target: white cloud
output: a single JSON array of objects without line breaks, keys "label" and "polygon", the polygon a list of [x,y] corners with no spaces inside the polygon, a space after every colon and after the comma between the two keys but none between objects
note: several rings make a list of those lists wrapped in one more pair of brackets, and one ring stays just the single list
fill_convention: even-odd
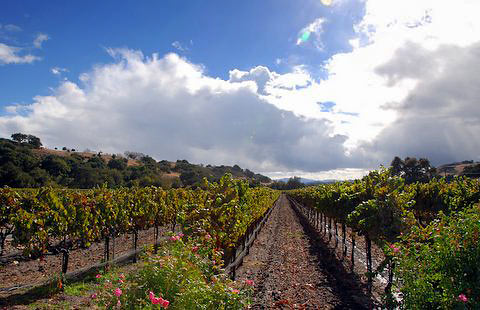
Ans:
[{"label": "white cloud", "polygon": [[397,112],[398,116],[397,120],[385,128],[373,141],[362,146],[366,152],[370,152],[380,160],[391,158],[393,154],[401,156],[408,156],[427,157],[435,164],[440,164],[467,159],[480,160],[480,141],[476,138],[480,128],[480,82],[477,78],[480,67],[478,60],[480,53],[480,41],[467,47],[462,47],[451,45],[443,45],[433,52],[416,44],[409,45],[404,49],[398,50],[392,60],[380,68],[379,72],[387,77],[395,85],[400,81],[413,75],[418,76],[421,80],[403,101],[391,103],[388,108]]},{"label": "white cloud", "polygon": [[343,169],[336,169],[325,171],[313,173],[307,173],[303,171],[298,170],[290,171],[266,172],[260,172],[266,175],[273,179],[278,179],[289,178],[295,176],[315,180],[347,180],[358,179],[368,174],[368,172],[374,169],[376,169],[379,167],[374,167],[370,169],[347,168]]},{"label": "white cloud", "polygon": [[[333,129],[331,134],[337,134],[347,137],[345,144],[350,154],[364,153],[363,158],[372,157],[371,167],[389,163],[395,155],[429,157],[437,164],[455,160],[472,159],[480,160],[474,132],[478,132],[476,115],[480,115],[477,107],[480,100],[480,86],[477,81],[478,61],[480,22],[476,13],[480,11],[480,2],[471,0],[451,1],[428,0],[424,1],[366,0],[366,15],[356,27],[356,36],[348,39],[353,51],[333,55],[323,66],[328,76],[324,80],[316,81],[304,70],[300,70],[300,75],[288,74],[300,85],[293,88],[280,87],[273,82],[279,78],[270,74],[267,82],[262,82],[264,98],[278,107],[308,118],[327,120]],[[316,30],[322,34],[321,22],[316,27],[309,25],[300,33]],[[318,109],[326,102],[333,102],[331,109]],[[302,44],[313,38],[309,37],[306,41],[300,40],[296,43]],[[289,75],[281,75],[284,80]],[[300,81],[306,81],[302,87]]]},{"label": "white cloud", "polygon": [[69,70],[65,68],[59,67],[55,67],[51,68],[51,73],[55,75],[60,75],[64,72],[68,72]]},{"label": "white cloud", "polygon": [[5,45],[7,44],[0,43],[0,65],[5,64],[12,64],[31,63],[41,59],[38,57],[30,54],[22,55],[18,55],[22,52],[22,48],[11,46]]},{"label": "white cloud", "polygon": [[[5,29],[7,31],[13,32],[17,32],[22,31],[22,28],[16,25],[10,24],[6,24],[8,25],[3,25],[3,29]],[[0,30],[2,27],[2,25],[0,25]]]},{"label": "white cloud", "polygon": [[[0,134],[9,135],[14,131],[27,131],[40,136],[50,145],[61,145],[68,141],[78,141],[79,148],[95,148],[115,152],[131,149],[151,154],[158,158],[174,159],[185,158],[192,161],[216,164],[234,163],[272,175],[293,173],[303,176],[321,171],[346,178],[382,163],[387,164],[395,155],[431,157],[436,164],[454,160],[479,159],[478,150],[480,146],[475,136],[480,128],[478,66],[480,22],[476,12],[480,12],[480,2],[473,0],[446,1],[442,0],[365,0],[365,17],[355,27],[355,36],[349,39],[351,51],[336,54],[325,62],[323,68],[328,76],[319,81],[302,66],[292,66],[287,58],[278,60],[277,64],[291,66],[290,73],[279,74],[264,66],[258,66],[246,71],[231,69],[228,81],[205,75],[203,68],[173,54],[160,58],[156,55],[146,58],[139,51],[110,49],[109,53],[116,59],[113,63],[101,66],[80,76],[81,85],[65,81],[50,96],[39,96],[21,113],[0,117]],[[318,19],[301,31],[310,33],[307,39],[318,47],[322,47],[323,19]]]},{"label": "white cloud", "polygon": [[[38,135],[48,145],[62,145],[73,140],[79,149],[88,148],[117,153],[126,150],[134,150],[150,154],[159,159],[186,159],[192,162],[218,164],[239,164],[255,171],[291,171],[295,169],[306,171],[317,171],[356,166],[360,159],[346,156],[343,144],[346,137],[332,134],[329,122],[322,120],[307,120],[287,111],[281,110],[269,103],[268,96],[260,93],[261,82],[267,80],[266,84],[281,81],[281,86],[296,84],[264,67],[258,67],[247,73],[232,69],[230,81],[205,76],[201,66],[194,65],[172,53],[160,58],[156,55],[145,57],[139,52],[125,49],[109,49],[110,54],[116,58],[113,63],[94,67],[93,71],[82,74],[82,85],[67,81],[62,82],[50,96],[36,96],[32,104],[23,109],[23,114],[16,114],[0,117],[0,134],[7,136],[16,131],[27,132]],[[255,80],[245,78],[250,74]]]},{"label": "white cloud", "polygon": [[[178,41],[174,41],[172,44],[173,47],[178,50],[184,52],[189,50],[189,48],[185,46],[184,46]],[[191,45],[193,45],[193,41],[189,41],[191,42]]]},{"label": "white cloud", "polygon": [[[417,90],[419,85],[437,76],[454,58],[440,57],[439,50],[446,45],[450,45],[465,49],[480,40],[480,20],[475,12],[480,12],[480,2],[473,0],[447,1],[429,0],[421,1],[407,0],[403,1],[391,0],[366,0],[366,15],[356,27],[356,37],[349,39],[353,51],[334,55],[326,62],[325,67],[328,77],[317,85],[313,84],[317,91],[317,97],[320,102],[335,102],[334,112],[338,113],[335,117],[330,115],[335,128],[334,132],[348,136],[346,144],[352,152],[365,141],[373,141],[377,135],[401,117],[403,112],[396,109],[383,108],[405,101]],[[351,114],[339,114],[344,112],[357,114],[348,120],[342,118]],[[458,75],[451,74],[450,83],[455,84]],[[468,103],[475,106],[475,100]],[[403,57],[396,57],[400,52]],[[452,117],[460,118],[459,114]],[[421,54],[416,53],[421,50]]]},{"label": "white cloud", "polygon": [[46,34],[41,33],[37,35],[33,42],[34,47],[37,48],[41,48],[44,41],[46,41],[50,39],[50,37]]},{"label": "white cloud", "polygon": [[305,27],[299,32],[296,44],[297,45],[307,44],[305,43],[310,42],[319,50],[323,50],[323,43],[321,39],[321,36],[323,32],[323,24],[325,23],[325,19],[321,18],[317,18],[317,19]]}]

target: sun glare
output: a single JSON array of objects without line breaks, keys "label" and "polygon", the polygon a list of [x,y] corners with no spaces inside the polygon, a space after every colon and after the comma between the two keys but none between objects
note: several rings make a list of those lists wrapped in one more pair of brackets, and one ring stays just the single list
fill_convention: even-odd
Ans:
[{"label": "sun glare", "polygon": [[332,4],[332,0],[321,0],[322,4],[326,6],[330,6]]}]

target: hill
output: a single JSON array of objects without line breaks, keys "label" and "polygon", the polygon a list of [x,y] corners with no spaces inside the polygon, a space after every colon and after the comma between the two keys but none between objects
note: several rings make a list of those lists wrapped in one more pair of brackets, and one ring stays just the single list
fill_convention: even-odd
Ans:
[{"label": "hill", "polygon": [[0,138],[0,186],[8,186],[18,188],[28,188],[46,186],[76,188],[90,188],[105,184],[109,187],[130,186],[147,186],[154,185],[166,188],[198,185],[204,177],[211,181],[218,181],[225,173],[231,173],[233,177],[249,180],[250,184],[254,186],[272,182],[269,178],[238,166],[224,166],[200,165],[192,164],[185,160],[179,160],[172,162],[164,160],[158,161],[147,155],[136,152],[125,152],[125,154],[108,154],[89,152],[78,152],[73,149],[54,150],[41,147],[40,140],[30,143],[29,141],[20,139],[14,140]]},{"label": "hill", "polygon": [[446,177],[461,176],[463,175],[471,177],[476,178],[480,177],[480,162],[475,162],[472,160],[466,160],[464,161],[441,165],[436,168],[437,175]]}]

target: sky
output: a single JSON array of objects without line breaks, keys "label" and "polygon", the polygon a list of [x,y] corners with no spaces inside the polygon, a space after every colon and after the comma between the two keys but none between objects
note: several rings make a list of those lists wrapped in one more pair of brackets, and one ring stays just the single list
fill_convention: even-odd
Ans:
[{"label": "sky", "polygon": [[105,153],[141,152],[160,160],[185,159],[193,163],[237,165],[276,178],[299,176],[315,179],[348,179],[361,177],[368,171],[390,163],[394,156],[427,157],[434,166],[464,160],[480,160],[480,141],[477,137],[480,127],[480,18],[480,1],[476,0],[288,0],[202,1],[198,0],[92,1],[49,1],[5,0],[0,5],[0,137],[7,138],[14,132],[38,135],[46,147],[63,147],[101,151]]}]

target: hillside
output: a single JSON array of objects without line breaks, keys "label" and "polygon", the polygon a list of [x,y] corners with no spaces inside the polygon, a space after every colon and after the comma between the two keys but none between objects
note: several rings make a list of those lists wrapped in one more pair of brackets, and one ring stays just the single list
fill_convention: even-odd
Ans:
[{"label": "hillside", "polygon": [[172,162],[164,160],[158,161],[147,155],[136,152],[125,152],[125,155],[119,154],[108,154],[89,152],[78,152],[73,149],[56,150],[44,148],[37,144],[0,138],[0,186],[8,186],[18,188],[27,188],[45,186],[77,188],[90,188],[105,184],[109,187],[130,186],[147,186],[154,185],[166,188],[198,185],[204,177],[211,181],[219,180],[225,173],[231,173],[234,178],[248,179],[252,186],[272,182],[269,178],[238,166],[224,166],[200,165],[192,164],[185,160],[179,160]]},{"label": "hillside", "polygon": [[444,177],[462,176],[463,175],[475,178],[478,178],[480,175],[480,162],[475,162],[472,160],[466,160],[464,161],[441,165],[436,168],[438,175]]}]

